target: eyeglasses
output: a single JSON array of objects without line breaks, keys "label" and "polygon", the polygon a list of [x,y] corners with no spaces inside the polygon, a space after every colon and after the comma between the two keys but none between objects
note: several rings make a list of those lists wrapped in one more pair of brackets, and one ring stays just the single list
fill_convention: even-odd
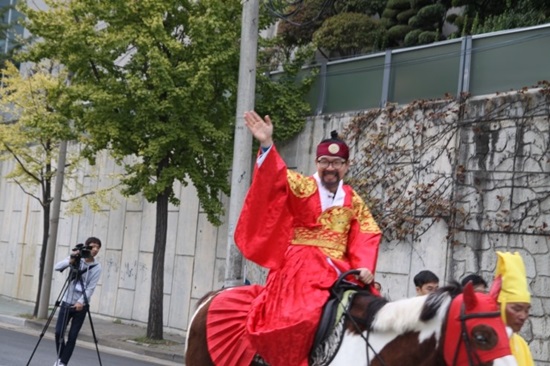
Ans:
[{"label": "eyeglasses", "polygon": [[339,169],[346,164],[346,161],[344,160],[338,160],[330,161],[326,159],[321,159],[316,161],[320,168],[327,168],[330,166],[331,166],[335,169]]}]

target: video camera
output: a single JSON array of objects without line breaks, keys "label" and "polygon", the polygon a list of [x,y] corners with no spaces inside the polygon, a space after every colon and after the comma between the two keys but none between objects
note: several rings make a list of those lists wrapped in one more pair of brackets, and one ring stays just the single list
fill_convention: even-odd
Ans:
[{"label": "video camera", "polygon": [[82,258],[86,259],[92,257],[91,250],[89,246],[85,246],[84,244],[80,243],[79,243],[72,249],[73,251],[74,252],[76,251],[78,253],[71,253],[70,257],[75,259],[78,263]]}]

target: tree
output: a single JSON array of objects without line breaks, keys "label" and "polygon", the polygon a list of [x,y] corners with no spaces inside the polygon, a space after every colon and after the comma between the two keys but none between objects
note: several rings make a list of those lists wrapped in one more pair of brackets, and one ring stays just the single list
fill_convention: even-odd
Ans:
[{"label": "tree", "polygon": [[200,1],[126,1],[94,2],[79,0],[70,2],[50,0],[46,2],[50,10],[42,12],[25,8],[30,32],[44,40],[32,46],[27,55],[30,60],[47,58],[60,60],[73,74],[70,98],[89,102],[88,108],[74,107],[75,125],[91,134],[85,142],[84,153],[93,162],[97,151],[109,149],[118,162],[124,165],[127,174],[122,180],[125,195],[141,193],[150,202],[156,202],[156,224],[147,337],[162,340],[164,273],[164,257],[166,242],[168,203],[179,204],[172,187],[177,179],[185,185],[191,183],[196,187],[202,207],[207,213],[210,221],[217,223],[222,212],[221,193],[229,194],[227,176],[230,162],[232,122],[238,60],[239,1]]},{"label": "tree", "polygon": [[324,20],[336,14],[332,8],[327,6],[327,1],[323,0],[302,0],[294,2],[296,5],[290,7],[290,11],[286,14],[281,14],[281,20],[278,26],[278,32],[284,44],[291,46],[308,45],[312,40],[313,34],[322,24]]},{"label": "tree", "polygon": [[[150,202],[156,202],[156,223],[147,336],[153,339],[162,339],[164,258],[166,243],[168,203],[180,204],[173,189],[176,180],[185,185],[194,184],[202,207],[211,223],[219,224],[223,210],[221,195],[229,193],[228,171],[230,167],[238,70],[241,2],[237,0],[213,0],[193,1],[171,0],[116,0],[105,2],[83,0],[67,1],[47,0],[48,11],[37,11],[24,7],[24,12],[28,18],[27,27],[39,40],[29,48],[25,60],[57,59],[74,75],[66,96],[73,101],[65,111],[75,122],[75,127],[86,132],[88,137],[83,140],[83,153],[93,163],[96,152],[107,149],[125,168],[123,193],[130,195],[141,193]],[[278,104],[276,97],[265,111],[269,113]],[[302,113],[296,113],[288,119],[292,121],[304,117]]]},{"label": "tree", "polygon": [[[57,160],[60,141],[75,138],[68,118],[58,111],[64,102],[63,92],[66,88],[66,74],[57,62],[44,61],[29,68],[22,74],[14,64],[7,62],[2,72],[3,77],[0,92],[0,110],[2,114],[0,125],[0,160],[15,160],[15,167],[6,177],[17,184],[25,193],[38,201],[43,209],[43,228],[42,245],[39,263],[39,281],[36,305],[34,311],[34,317],[37,313],[44,270],[44,263],[50,229],[50,211],[53,198],[52,183],[57,171]],[[97,199],[103,202],[108,189],[98,192],[82,193],[65,189],[68,193],[64,200],[75,203],[86,197],[94,207]],[[73,155],[67,159],[65,171],[68,185],[77,186],[77,180],[75,175],[79,167],[80,157]]]},{"label": "tree", "polygon": [[[380,21],[375,19],[368,15],[355,13],[341,13],[326,20],[318,30],[314,33],[314,41],[319,48],[325,49],[330,57],[342,57],[358,55],[382,49],[386,30]],[[342,38],[341,34],[348,34],[348,37]]]}]

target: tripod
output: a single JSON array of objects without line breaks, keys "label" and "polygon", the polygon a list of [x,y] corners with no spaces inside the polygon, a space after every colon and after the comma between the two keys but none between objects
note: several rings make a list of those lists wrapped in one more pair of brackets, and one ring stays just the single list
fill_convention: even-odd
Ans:
[{"label": "tripod", "polygon": [[88,316],[97,353],[100,366],[102,365],[101,359],[98,346],[98,342],[89,308],[89,301],[87,297],[84,284],[82,278],[82,273],[80,270],[80,261],[83,259],[79,259],[76,263],[69,266],[70,271],[55,302],[54,308],[49,316],[30,357],[26,365],[29,366],[32,359],[55,314],[58,307],[62,306],[62,312],[63,316],[62,323],[62,327],[59,341],[56,336],[57,356],[59,360],[61,352],[65,344],[65,334],[69,319],[69,314],[70,310],[67,304],[61,302],[70,287],[71,282],[73,282],[72,291],[74,291],[78,280],[82,290],[85,302],[84,307],[82,311],[86,311]]}]

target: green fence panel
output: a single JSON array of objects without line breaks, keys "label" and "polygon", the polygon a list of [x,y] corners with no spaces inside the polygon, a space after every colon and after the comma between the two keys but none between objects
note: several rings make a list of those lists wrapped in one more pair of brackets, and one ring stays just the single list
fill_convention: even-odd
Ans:
[{"label": "green fence panel", "polygon": [[311,107],[311,112],[313,116],[317,110],[317,108],[321,94],[323,91],[323,84],[319,74],[320,66],[316,66],[314,67],[310,67],[305,69],[301,74],[302,76],[309,75],[313,72],[317,73],[309,91],[305,99]]},{"label": "green fence panel", "polygon": [[459,72],[461,52],[461,40],[442,44],[396,52],[392,56],[391,74],[388,101],[403,104],[420,99],[431,99],[444,97],[446,93],[456,95],[458,88]]},{"label": "green fence panel", "polygon": [[540,80],[550,80],[550,27],[510,32],[473,37],[472,44],[472,60],[470,86],[470,92],[474,95],[480,95],[498,92],[503,92],[533,86]]},{"label": "green fence panel", "polygon": [[[388,89],[388,102],[404,104],[421,99],[439,99],[448,94],[456,96],[459,86],[459,80],[465,82],[461,85],[472,95],[477,95],[514,90],[524,87],[534,86],[540,80],[550,80],[550,24],[540,26],[487,34],[472,37],[472,50],[462,50],[463,43],[461,38],[413,48],[392,50]],[[349,112],[379,107],[383,97],[385,51],[381,53],[344,60],[328,62],[326,72],[320,70],[307,98],[312,108],[312,112],[325,114]],[[470,68],[461,71],[463,65]]]},{"label": "green fence panel", "polygon": [[327,68],[326,78],[325,101],[323,109],[323,114],[334,113],[349,111],[354,111],[378,107],[381,99],[382,84],[384,67],[384,54],[378,55],[380,56],[357,59],[350,61],[334,63],[330,63]]}]

